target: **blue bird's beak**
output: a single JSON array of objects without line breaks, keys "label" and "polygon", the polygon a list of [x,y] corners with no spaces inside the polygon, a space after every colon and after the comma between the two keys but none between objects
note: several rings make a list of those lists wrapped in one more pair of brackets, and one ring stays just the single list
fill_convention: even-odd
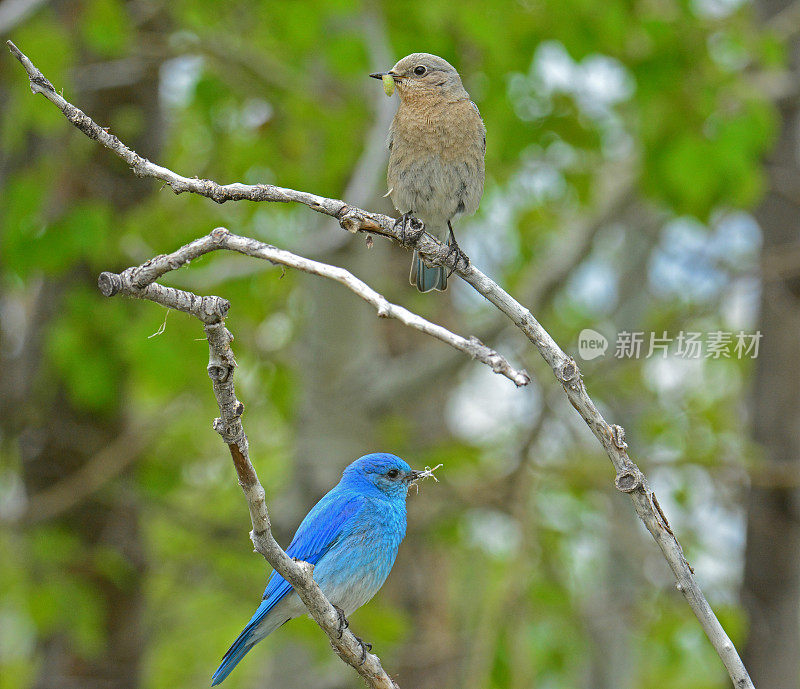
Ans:
[{"label": "blue bird's beak", "polygon": [[425,472],[416,470],[412,470],[405,478],[406,482],[409,484],[413,484],[422,477]]},{"label": "blue bird's beak", "polygon": [[413,485],[425,478],[432,477],[435,482],[439,482],[434,473],[434,472],[442,466],[442,464],[440,464],[433,468],[427,467],[422,471],[416,470],[411,470],[409,474],[404,478],[409,485]]}]

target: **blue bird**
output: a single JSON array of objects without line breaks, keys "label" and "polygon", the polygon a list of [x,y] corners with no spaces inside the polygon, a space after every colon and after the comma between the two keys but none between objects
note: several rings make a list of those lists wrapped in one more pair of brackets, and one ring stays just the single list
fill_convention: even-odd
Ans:
[{"label": "blue bird", "polygon": [[[394,563],[399,546],[406,532],[406,499],[409,485],[430,472],[413,471],[403,459],[388,453],[375,453],[361,457],[346,468],[339,483],[316,504],[301,523],[287,551],[289,556],[314,564],[314,578],[327,598],[339,609],[340,616],[347,617],[373,597],[384,583]],[[287,621],[307,613],[306,608],[286,580],[273,570],[260,605],[244,629],[226,653],[212,678],[212,686],[220,684],[253,646]]]}]

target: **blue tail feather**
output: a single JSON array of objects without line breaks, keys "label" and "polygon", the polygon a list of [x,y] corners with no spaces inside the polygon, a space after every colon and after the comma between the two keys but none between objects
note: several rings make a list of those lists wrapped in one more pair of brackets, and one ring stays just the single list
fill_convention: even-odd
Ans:
[{"label": "blue tail feather", "polygon": [[213,674],[211,687],[221,683],[256,643],[262,639],[269,631],[257,633],[258,629],[266,616],[274,606],[276,600],[263,601],[249,622],[225,654],[220,665]]},{"label": "blue tail feather", "polygon": [[252,630],[245,629],[224,656],[220,665],[213,675],[211,685],[215,686],[223,682],[238,663],[255,644],[251,639],[252,635]]},{"label": "blue tail feather", "polygon": [[410,278],[411,284],[416,286],[419,291],[424,292],[435,290],[444,291],[447,287],[447,270],[441,266],[426,266],[415,250],[413,257]]}]

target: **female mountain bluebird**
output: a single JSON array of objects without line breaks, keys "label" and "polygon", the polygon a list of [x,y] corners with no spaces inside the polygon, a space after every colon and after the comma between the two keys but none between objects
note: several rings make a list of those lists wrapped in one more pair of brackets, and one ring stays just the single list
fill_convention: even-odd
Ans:
[{"label": "female mountain bluebird", "polygon": [[[485,128],[476,105],[471,101],[456,70],[443,58],[427,53],[414,53],[402,59],[388,72],[369,75],[380,80],[388,74],[395,82],[400,98],[400,105],[391,125],[388,140],[390,153],[387,177],[390,197],[396,209],[402,213],[403,231],[410,217],[415,216],[424,222],[426,231],[443,241],[447,239],[452,253],[456,253],[456,260],[468,261],[456,242],[450,220],[477,210],[483,192],[484,180]],[[412,262],[410,282],[423,292],[446,289],[448,273],[440,266],[427,267],[415,250]]]},{"label": "female mountain bluebird", "polygon": [[[406,530],[406,499],[409,485],[430,472],[413,471],[405,461],[391,454],[375,453],[361,457],[346,468],[339,483],[316,504],[301,523],[287,551],[288,555],[315,565],[313,576],[325,595],[343,616],[348,616],[374,596],[387,578]],[[247,625],[226,653],[212,678],[212,686],[221,683],[243,657],[255,644],[286,622],[307,612],[306,608],[286,580],[273,570],[260,605]]]}]

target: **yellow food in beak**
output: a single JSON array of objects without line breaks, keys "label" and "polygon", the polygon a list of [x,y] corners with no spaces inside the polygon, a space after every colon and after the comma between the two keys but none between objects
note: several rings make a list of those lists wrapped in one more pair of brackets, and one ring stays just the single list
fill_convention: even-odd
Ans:
[{"label": "yellow food in beak", "polygon": [[383,88],[387,96],[392,96],[395,89],[395,81],[393,77],[387,73],[382,76]]}]

